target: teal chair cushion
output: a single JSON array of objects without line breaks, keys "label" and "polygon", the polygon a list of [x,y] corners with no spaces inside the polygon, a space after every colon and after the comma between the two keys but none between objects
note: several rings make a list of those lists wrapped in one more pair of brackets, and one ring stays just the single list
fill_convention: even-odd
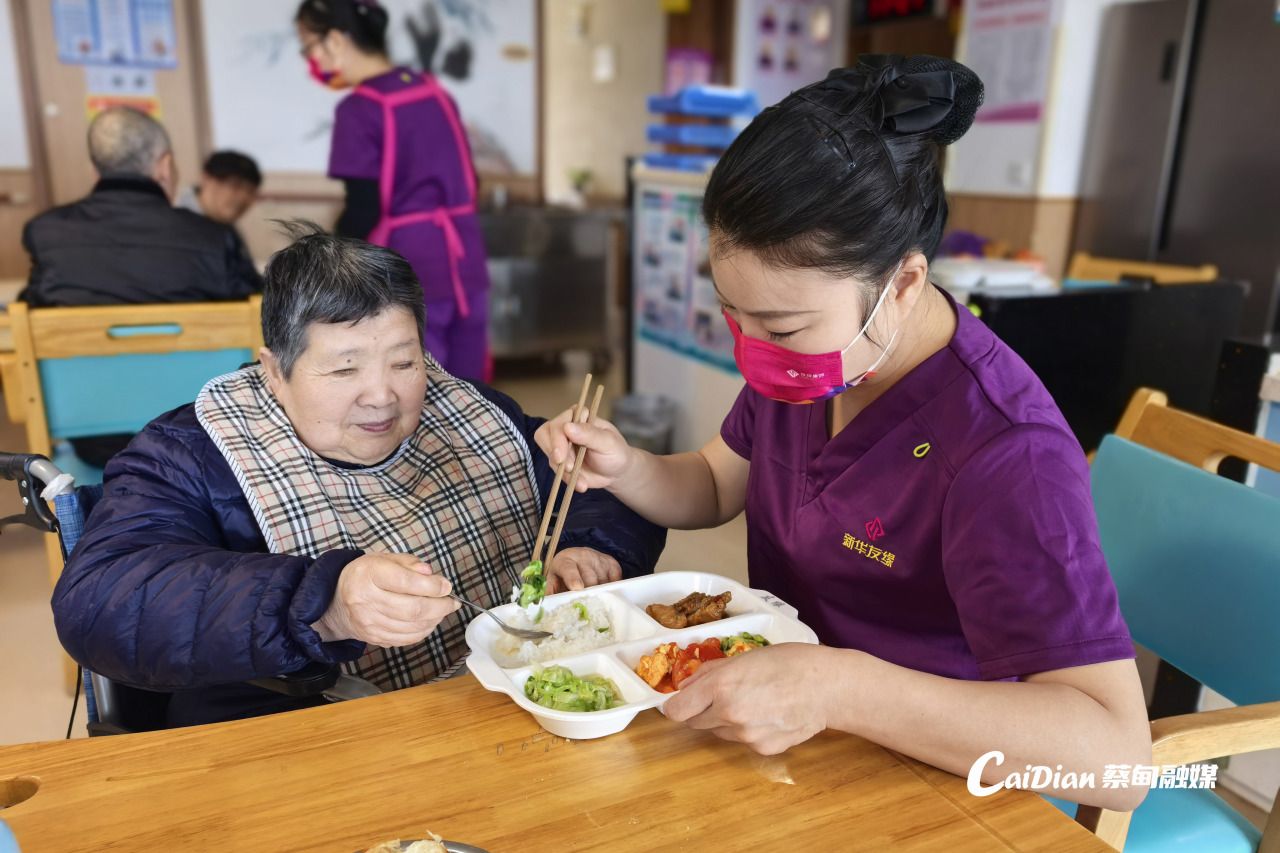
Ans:
[{"label": "teal chair cushion", "polygon": [[1280,573],[1276,570],[1280,547],[1280,498],[1268,495],[1110,434],[1102,441],[1091,470],[1092,486],[1102,548],[1114,579],[1124,617],[1136,641],[1239,706],[1280,700],[1280,669],[1273,655],[1260,655],[1259,650],[1280,650]]},{"label": "teal chair cushion", "polygon": [[[1280,500],[1110,434],[1101,444],[1090,473],[1101,544],[1117,588],[1122,611],[1136,641],[1239,705],[1280,700],[1280,668],[1259,649],[1280,649],[1280,572],[1276,572],[1276,554],[1280,553]],[[1156,789],[1135,812],[1125,851],[1169,853],[1255,851],[1261,833],[1210,790]],[[1074,803],[1063,809],[1074,815]]]},{"label": "teal chair cushion", "polygon": [[48,359],[38,362],[49,432],[54,439],[137,432],[158,415],[192,401],[205,383],[218,376],[235,370],[257,357],[245,348],[211,351],[178,351],[160,354],[135,354]]},{"label": "teal chair cushion", "polygon": [[158,354],[134,354],[46,359],[38,363],[49,433],[54,442],[54,464],[74,477],[77,485],[101,484],[103,471],[80,460],[63,439],[138,432],[155,417],[194,400],[201,388],[212,378],[234,371],[255,357],[248,349],[230,349],[207,351],[180,351]]},{"label": "teal chair cushion", "polygon": [[[1255,853],[1261,840],[1261,832],[1210,790],[1196,789],[1156,789],[1151,791],[1133,816],[1123,853]],[[1074,819],[1078,804],[1051,797],[1045,797],[1054,805]]]},{"label": "teal chair cushion", "polygon": [[52,463],[62,471],[72,475],[76,486],[94,485],[102,483],[103,475],[103,469],[90,465],[79,458],[67,442],[58,442],[54,445]]}]

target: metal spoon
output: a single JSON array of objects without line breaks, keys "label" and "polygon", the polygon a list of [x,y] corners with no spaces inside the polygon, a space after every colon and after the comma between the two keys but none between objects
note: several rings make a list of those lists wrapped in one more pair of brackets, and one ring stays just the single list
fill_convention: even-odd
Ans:
[{"label": "metal spoon", "polygon": [[551,636],[550,632],[517,628],[508,625],[490,610],[450,592],[449,597],[474,610],[488,615],[498,623],[505,632],[526,640],[541,640]]}]

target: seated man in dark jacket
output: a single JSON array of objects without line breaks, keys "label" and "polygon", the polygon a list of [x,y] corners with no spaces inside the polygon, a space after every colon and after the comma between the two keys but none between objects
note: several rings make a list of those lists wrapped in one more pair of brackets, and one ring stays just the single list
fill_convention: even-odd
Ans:
[{"label": "seated man in dark jacket", "polygon": [[[98,115],[89,126],[89,153],[100,179],[88,197],[48,211],[32,219],[24,228],[23,243],[33,262],[28,285],[19,297],[34,307],[235,300],[261,290],[261,280],[234,229],[170,204],[177,182],[168,134],[160,124],[140,112],[126,108],[111,108]],[[132,436],[102,436],[72,441],[79,457],[99,467]]]},{"label": "seated man in dark jacket", "polygon": [[[409,264],[392,250],[316,232],[276,254],[267,266],[261,362],[209,382],[194,402],[155,419],[105,470],[105,492],[54,591],[53,608],[59,637],[73,658],[94,671],[128,685],[173,693],[166,718],[172,726],[245,717],[317,702],[282,697],[243,682],[296,671],[312,661],[334,663],[388,691],[456,673],[468,653],[463,634],[469,617],[446,595],[452,590],[488,608],[508,601],[514,576],[527,564],[553,474],[532,436],[541,422],[494,390],[450,377],[424,351],[422,290]],[[550,574],[551,588],[576,588],[652,571],[666,534],[600,490],[575,497]]]}]

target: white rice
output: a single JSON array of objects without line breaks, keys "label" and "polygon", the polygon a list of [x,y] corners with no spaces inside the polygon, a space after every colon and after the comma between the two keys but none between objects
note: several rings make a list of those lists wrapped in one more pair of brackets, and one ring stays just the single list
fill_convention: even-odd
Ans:
[{"label": "white rice", "polygon": [[[616,636],[610,623],[605,605],[597,598],[586,596],[553,609],[538,605],[517,612],[508,622],[514,627],[552,632],[552,636],[539,641],[522,640],[504,632],[500,634],[495,646],[495,657],[502,658],[516,664],[531,664],[585,652],[615,642]],[[542,618],[535,622],[540,606],[543,610]],[[585,607],[587,619],[583,618],[579,605]]]}]

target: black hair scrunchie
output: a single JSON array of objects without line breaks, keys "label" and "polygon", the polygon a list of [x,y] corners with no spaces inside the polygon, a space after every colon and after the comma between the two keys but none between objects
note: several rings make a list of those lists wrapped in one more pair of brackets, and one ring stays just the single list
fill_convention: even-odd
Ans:
[{"label": "black hair scrunchie", "polygon": [[959,139],[969,127],[983,96],[982,82],[970,69],[953,61],[925,55],[911,56],[870,54],[861,56],[856,66],[832,70],[825,79],[797,91],[795,96],[827,112],[857,121],[863,128],[877,133],[926,134],[938,144],[946,145]]}]

